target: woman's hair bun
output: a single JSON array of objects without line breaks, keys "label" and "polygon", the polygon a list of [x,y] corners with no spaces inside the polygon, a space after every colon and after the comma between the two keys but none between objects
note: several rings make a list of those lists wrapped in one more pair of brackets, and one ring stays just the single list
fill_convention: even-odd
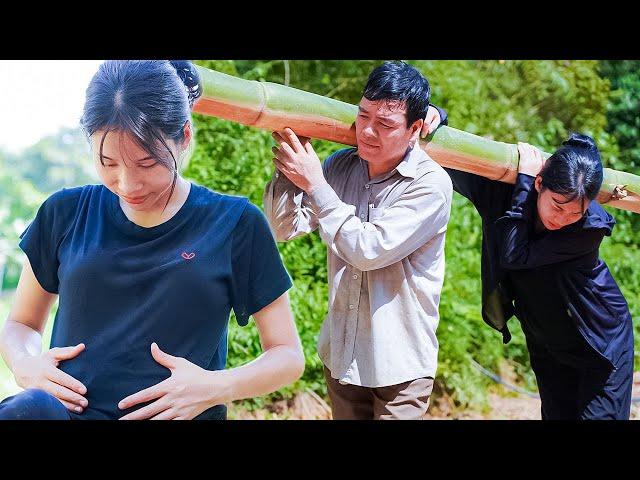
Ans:
[{"label": "woman's hair bun", "polygon": [[192,107],[195,100],[202,95],[202,86],[199,75],[193,63],[185,60],[171,60],[170,63],[175,69],[179,77],[185,86],[188,94],[188,99],[190,107]]},{"label": "woman's hair bun", "polygon": [[571,147],[577,147],[584,148],[597,151],[597,147],[594,140],[589,136],[578,133],[571,133],[570,137],[565,141],[564,140],[563,145]]}]

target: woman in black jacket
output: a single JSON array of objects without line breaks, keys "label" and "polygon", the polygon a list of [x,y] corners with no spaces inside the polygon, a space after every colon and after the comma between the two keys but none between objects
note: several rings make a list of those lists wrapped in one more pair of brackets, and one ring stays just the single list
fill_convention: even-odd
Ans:
[{"label": "woman in black jacket", "polygon": [[539,150],[527,144],[518,144],[520,162],[515,186],[447,168],[455,190],[470,200],[481,216],[483,225],[482,260],[482,315],[487,323],[502,332],[505,344],[511,339],[506,322],[514,314],[520,320],[526,339],[532,367],[536,375],[541,398],[543,419],[629,419],[630,411],[634,356],[632,320],[627,303],[604,261],[599,258],[599,247],[604,235],[611,235],[615,220],[595,200],[603,181],[603,169],[598,149],[590,136],[574,134],[545,162]]}]

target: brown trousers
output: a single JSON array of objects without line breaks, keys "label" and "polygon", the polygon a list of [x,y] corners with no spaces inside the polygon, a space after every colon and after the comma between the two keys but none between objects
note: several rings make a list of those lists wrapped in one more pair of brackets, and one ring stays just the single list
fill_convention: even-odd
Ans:
[{"label": "brown trousers", "polygon": [[329,370],[324,366],[324,371],[331,403],[333,420],[389,420],[393,419],[404,420],[423,420],[427,411],[434,380],[430,377],[421,378],[395,385],[371,388],[347,384],[340,384],[338,380],[332,378]]}]

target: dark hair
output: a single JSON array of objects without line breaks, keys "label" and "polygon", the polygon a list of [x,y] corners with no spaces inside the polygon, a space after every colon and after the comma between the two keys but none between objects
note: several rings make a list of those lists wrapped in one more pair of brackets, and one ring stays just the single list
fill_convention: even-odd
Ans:
[{"label": "dark hair", "polygon": [[578,198],[584,203],[584,199],[592,200],[596,198],[600,189],[603,179],[603,167],[598,149],[594,141],[591,137],[577,133],[572,133],[569,137],[555,153],[548,158],[543,169],[540,173],[542,180],[542,187],[547,188],[553,192],[565,196],[568,202]]},{"label": "dark hair", "polygon": [[[88,138],[99,130],[106,130],[100,143],[99,160],[103,163],[103,144],[108,131],[130,132],[137,144],[173,173],[173,179],[169,200],[173,192],[177,177],[177,161],[164,139],[170,139],[180,143],[184,138],[184,124],[191,119],[191,108],[194,102],[202,93],[202,88],[197,71],[192,63],[188,61],[128,60],[124,61],[113,60],[102,63],[87,87],[84,109],[80,124]],[[171,158],[165,155],[167,151]]]},{"label": "dark hair", "polygon": [[374,69],[370,74],[363,93],[365,98],[371,101],[385,100],[405,102],[407,110],[407,129],[417,120],[425,118],[428,110],[431,91],[429,83],[425,77],[415,68],[402,61],[396,62],[386,62]]}]

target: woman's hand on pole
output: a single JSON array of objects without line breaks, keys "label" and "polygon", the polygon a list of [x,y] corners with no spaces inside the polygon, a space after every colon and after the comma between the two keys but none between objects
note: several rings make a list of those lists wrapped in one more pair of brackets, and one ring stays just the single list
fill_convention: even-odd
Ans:
[{"label": "woman's hand on pole", "polygon": [[545,162],[539,149],[527,143],[519,142],[518,147],[519,156],[518,173],[522,173],[534,177],[538,175],[544,166]]},{"label": "woman's hand on pole", "polygon": [[430,105],[428,109],[427,114],[424,120],[423,126],[420,134],[421,138],[425,138],[429,134],[430,134],[437,129],[441,122],[440,114],[438,110],[434,106]]}]

